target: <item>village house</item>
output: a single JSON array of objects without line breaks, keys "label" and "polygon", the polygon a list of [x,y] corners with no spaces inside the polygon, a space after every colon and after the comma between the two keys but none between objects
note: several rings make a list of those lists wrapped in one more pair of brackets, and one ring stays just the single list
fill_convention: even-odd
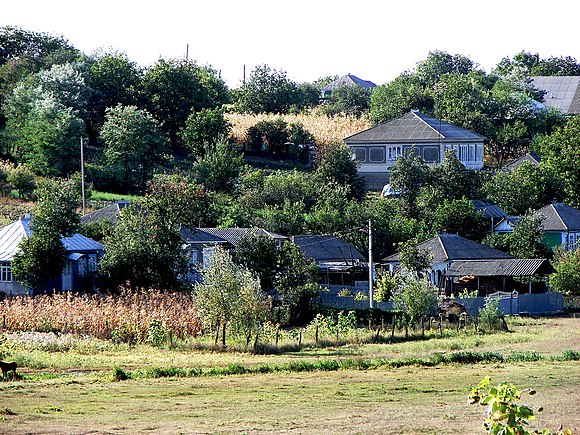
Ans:
[{"label": "village house", "polygon": [[342,76],[323,87],[321,91],[321,97],[323,101],[331,97],[332,93],[338,89],[345,86],[358,86],[362,88],[371,90],[376,87],[376,84],[370,81],[363,80],[351,74],[346,75]]},{"label": "village house", "polygon": [[[524,293],[543,292],[547,290],[543,279],[551,270],[548,260],[544,259],[516,259],[511,255],[478,243],[455,234],[440,234],[435,237],[417,245],[417,249],[425,253],[429,256],[431,264],[428,272],[429,280],[439,288],[440,292],[449,295],[475,291],[482,297],[498,291],[509,292],[515,291]],[[384,259],[382,263],[392,272],[400,268],[400,254],[395,254]]]},{"label": "village house", "polygon": [[12,273],[12,262],[22,240],[31,236],[32,232],[30,215],[26,215],[17,221],[0,228],[0,291],[10,295],[42,292],[43,290],[52,291],[91,291],[94,287],[94,280],[98,261],[103,255],[103,245],[87,237],[77,233],[69,237],[62,237],[61,241],[65,250],[65,265],[62,271],[55,271],[55,277],[44,284],[43,289],[28,289],[15,279]]},{"label": "village house", "polygon": [[484,147],[484,137],[454,125],[416,111],[412,111],[404,115],[345,138],[345,142],[351,149],[359,166],[358,173],[366,179],[368,189],[379,190],[390,181],[390,174],[399,156],[407,155],[412,149],[428,166],[437,166],[443,161],[446,151],[453,150],[462,164],[469,169],[483,169]]}]

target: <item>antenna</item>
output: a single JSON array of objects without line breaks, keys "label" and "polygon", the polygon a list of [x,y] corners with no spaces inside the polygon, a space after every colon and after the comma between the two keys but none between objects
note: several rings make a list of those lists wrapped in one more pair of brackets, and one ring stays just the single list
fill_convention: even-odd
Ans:
[{"label": "antenna", "polygon": [[85,184],[84,163],[83,138],[81,135],[80,140],[80,146],[81,168],[81,180],[82,202],[82,211],[83,217],[85,214],[86,205],[85,196]]},{"label": "antenna", "polygon": [[185,57],[187,63],[188,60],[189,44],[188,45],[187,43],[186,48],[186,55]]}]

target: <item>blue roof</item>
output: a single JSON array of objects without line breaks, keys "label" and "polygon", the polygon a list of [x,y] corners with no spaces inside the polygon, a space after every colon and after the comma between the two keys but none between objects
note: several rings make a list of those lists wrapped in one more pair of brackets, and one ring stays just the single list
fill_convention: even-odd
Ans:
[{"label": "blue roof", "polygon": [[[14,254],[19,250],[19,245],[23,238],[29,238],[32,233],[30,224],[32,219],[27,215],[12,223],[0,228],[0,261],[12,261]],[[67,253],[78,252],[88,252],[101,251],[104,249],[103,245],[87,237],[80,234],[75,234],[70,237],[63,237],[61,240]]]}]

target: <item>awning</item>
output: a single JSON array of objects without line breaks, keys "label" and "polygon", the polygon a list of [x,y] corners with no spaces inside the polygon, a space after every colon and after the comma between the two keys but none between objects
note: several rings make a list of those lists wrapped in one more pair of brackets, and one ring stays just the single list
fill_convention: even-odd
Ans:
[{"label": "awning", "polygon": [[86,255],[87,254],[82,254],[74,252],[67,255],[67,258],[73,261],[76,261],[82,257]]},{"label": "awning", "polygon": [[462,277],[467,275],[478,276],[512,276],[516,277],[527,276],[532,276],[536,274],[543,274],[552,272],[552,267],[546,259],[491,259],[487,260],[464,260],[454,261],[446,272],[446,276],[457,277]]}]

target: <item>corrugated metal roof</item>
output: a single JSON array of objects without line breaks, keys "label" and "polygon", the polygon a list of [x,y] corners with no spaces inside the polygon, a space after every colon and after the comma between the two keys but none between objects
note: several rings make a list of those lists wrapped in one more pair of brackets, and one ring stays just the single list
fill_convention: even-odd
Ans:
[{"label": "corrugated metal roof", "polygon": [[293,237],[294,243],[310,258],[318,262],[336,262],[344,264],[351,264],[365,259],[360,252],[351,244],[339,238],[328,235],[302,235]]},{"label": "corrugated metal roof", "polygon": [[490,259],[486,260],[467,260],[454,261],[450,267],[446,272],[446,275],[455,277],[472,275],[475,276],[532,276],[538,272],[542,267],[545,272],[549,270],[549,262],[545,259]]},{"label": "corrugated metal roof", "polygon": [[350,145],[369,143],[415,143],[439,141],[444,142],[451,141],[455,142],[460,141],[483,141],[484,137],[462,128],[421,113],[416,111],[412,111],[406,114],[368,129],[346,138],[345,142]]},{"label": "corrugated metal roof", "polygon": [[84,223],[96,222],[105,219],[115,224],[120,215],[121,210],[125,207],[130,204],[128,201],[119,201],[81,217],[81,222]]},{"label": "corrugated metal roof", "polygon": [[538,89],[546,91],[543,102],[547,107],[555,107],[565,114],[580,114],[580,76],[537,76],[532,78],[533,85]]},{"label": "corrugated metal roof", "polygon": [[199,230],[225,240],[236,247],[240,239],[246,236],[261,236],[271,238],[278,241],[287,240],[287,237],[282,235],[270,232],[260,228],[198,228]]},{"label": "corrugated metal roof", "polygon": [[550,204],[534,212],[534,215],[543,217],[542,226],[543,231],[559,231],[563,232],[570,231],[580,231],[580,210],[574,208],[564,203],[561,202]]},{"label": "corrugated metal roof", "polygon": [[225,239],[217,236],[208,232],[207,232],[200,228],[191,229],[183,226],[180,230],[180,235],[183,240],[189,243],[202,244],[224,244],[229,242]]}]

